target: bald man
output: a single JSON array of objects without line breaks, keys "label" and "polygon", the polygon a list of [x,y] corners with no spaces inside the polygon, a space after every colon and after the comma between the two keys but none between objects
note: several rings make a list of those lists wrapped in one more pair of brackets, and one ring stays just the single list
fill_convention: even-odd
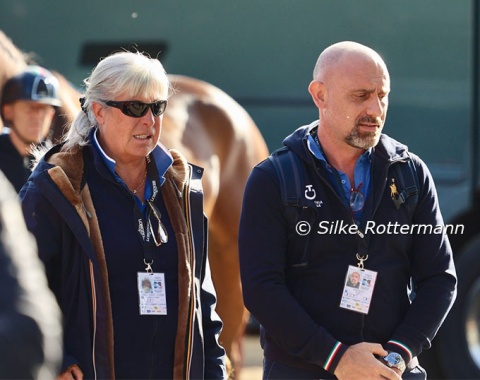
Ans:
[{"label": "bald man", "polygon": [[[262,326],[261,342],[264,350],[264,379],[426,379],[426,374],[416,357],[429,347],[455,299],[457,282],[450,244],[444,231],[429,233],[432,229],[417,230],[418,225],[437,227],[444,226],[432,177],[424,162],[404,145],[382,133],[386,119],[390,89],[390,76],[385,62],[377,52],[359,43],[347,41],[329,46],[319,55],[308,90],[319,113],[319,119],[298,129],[284,140],[284,146],[253,169],[245,190],[239,238],[241,270],[245,304]],[[357,272],[361,281],[358,288],[347,286],[349,274]],[[286,194],[290,181],[296,181],[297,194]]]}]

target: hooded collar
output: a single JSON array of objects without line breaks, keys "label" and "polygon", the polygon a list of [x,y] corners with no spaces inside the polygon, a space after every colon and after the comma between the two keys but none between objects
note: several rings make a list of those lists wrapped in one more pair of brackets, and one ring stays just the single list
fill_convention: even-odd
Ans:
[{"label": "hooded collar", "polygon": [[[408,147],[383,133],[382,134],[378,144],[372,148],[371,153],[372,163],[378,160],[387,163],[404,160],[408,158]],[[297,129],[283,140],[283,144],[297,154],[300,158],[308,163],[312,164],[313,160],[312,154],[309,148],[308,138],[314,128],[318,127],[319,122],[316,120],[309,124],[302,126]]]}]

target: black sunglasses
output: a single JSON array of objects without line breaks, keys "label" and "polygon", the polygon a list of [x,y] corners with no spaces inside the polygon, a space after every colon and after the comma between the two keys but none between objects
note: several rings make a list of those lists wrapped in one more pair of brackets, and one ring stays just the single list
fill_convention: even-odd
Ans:
[{"label": "black sunglasses", "polygon": [[[151,200],[147,200],[147,203],[150,207],[150,211],[148,214],[148,227],[153,238],[154,243],[157,247],[168,242],[168,234],[165,226],[161,220],[162,215],[158,209]],[[156,228],[153,227],[156,221]],[[154,220],[152,223],[152,214]]]},{"label": "black sunglasses", "polygon": [[360,190],[362,186],[362,183],[360,183],[357,189],[351,189],[349,202],[351,210],[354,213],[361,211],[363,209],[365,202],[365,197],[363,193]]},{"label": "black sunglasses", "polygon": [[107,105],[116,108],[120,109],[122,113],[126,115],[131,117],[138,118],[143,117],[147,113],[149,108],[151,109],[152,113],[155,117],[162,115],[165,111],[167,104],[167,100],[162,100],[150,103],[145,103],[138,101],[118,101],[104,100],[103,102]]}]

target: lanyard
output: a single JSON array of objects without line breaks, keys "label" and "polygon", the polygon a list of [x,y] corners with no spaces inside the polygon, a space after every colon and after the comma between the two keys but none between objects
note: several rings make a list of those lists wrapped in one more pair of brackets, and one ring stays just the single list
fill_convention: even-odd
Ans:
[{"label": "lanyard", "polygon": [[144,215],[135,201],[134,212],[137,226],[138,225],[137,229],[142,241],[145,269],[149,273],[153,273],[153,270],[151,266],[153,263],[153,253],[157,247],[152,240],[153,240],[153,229],[151,225],[151,220],[153,211],[150,203],[153,203],[159,192],[159,188],[160,180],[153,157],[146,156],[147,164],[147,179],[151,180],[152,192],[151,196],[147,201],[147,209]]},{"label": "lanyard", "polygon": [[[357,249],[356,258],[358,261],[357,265],[359,269],[364,269],[364,263],[368,258],[368,245],[363,231],[360,226],[360,222],[355,221],[355,213],[351,209],[350,202],[351,201],[347,200],[347,206],[350,211],[350,216],[352,221],[357,227],[355,235],[357,243]],[[335,183],[339,188],[341,192],[340,194],[343,194],[343,188],[340,176],[337,170],[332,165],[331,167]],[[340,198],[345,199],[345,196]],[[366,205],[366,200],[364,200],[364,201]]]},{"label": "lanyard", "polygon": [[[364,204],[363,209],[355,212],[351,209],[350,200],[345,195],[345,193],[340,175],[337,169],[328,163],[325,156],[323,154],[325,162],[328,167],[326,169],[330,174],[338,196],[350,212],[350,217],[352,221],[357,227],[355,235],[357,244],[357,249],[356,258],[358,261],[357,265],[360,269],[364,269],[364,263],[368,258],[368,244],[364,233],[360,226],[360,219],[357,223],[355,216],[359,216],[361,217],[367,205],[367,199],[364,198]],[[322,150],[317,134],[311,135],[321,152]],[[360,187],[356,190],[360,191]],[[311,131],[317,131],[315,129]]]},{"label": "lanyard", "polygon": [[358,261],[357,265],[359,269],[364,269],[364,263],[368,258],[368,252],[367,243],[365,237],[365,235],[358,225],[357,230],[355,236],[356,236],[357,244],[357,249],[356,258]]}]

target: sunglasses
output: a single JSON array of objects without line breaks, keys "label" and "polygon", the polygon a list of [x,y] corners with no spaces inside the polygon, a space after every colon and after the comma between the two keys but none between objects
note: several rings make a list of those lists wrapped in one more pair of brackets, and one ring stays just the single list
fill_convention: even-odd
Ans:
[{"label": "sunglasses", "polygon": [[[147,204],[148,204],[150,208],[150,212],[148,214],[148,227],[153,238],[154,242],[157,247],[168,242],[168,234],[165,226],[161,220],[162,215],[158,209],[151,200],[147,200]],[[151,220],[153,215],[153,221]],[[156,224],[156,226],[153,225]]]},{"label": "sunglasses", "polygon": [[117,108],[124,114],[131,117],[138,118],[143,117],[147,113],[149,108],[151,109],[152,113],[155,117],[162,115],[165,111],[167,104],[167,100],[162,100],[150,103],[145,103],[138,101],[118,101],[104,100],[103,102],[107,105],[112,107]]},{"label": "sunglasses", "polygon": [[358,187],[357,189],[352,189],[350,193],[350,197],[349,202],[351,211],[354,213],[361,211],[363,209],[365,202],[365,197],[363,193],[360,190],[362,186],[362,182]]}]

